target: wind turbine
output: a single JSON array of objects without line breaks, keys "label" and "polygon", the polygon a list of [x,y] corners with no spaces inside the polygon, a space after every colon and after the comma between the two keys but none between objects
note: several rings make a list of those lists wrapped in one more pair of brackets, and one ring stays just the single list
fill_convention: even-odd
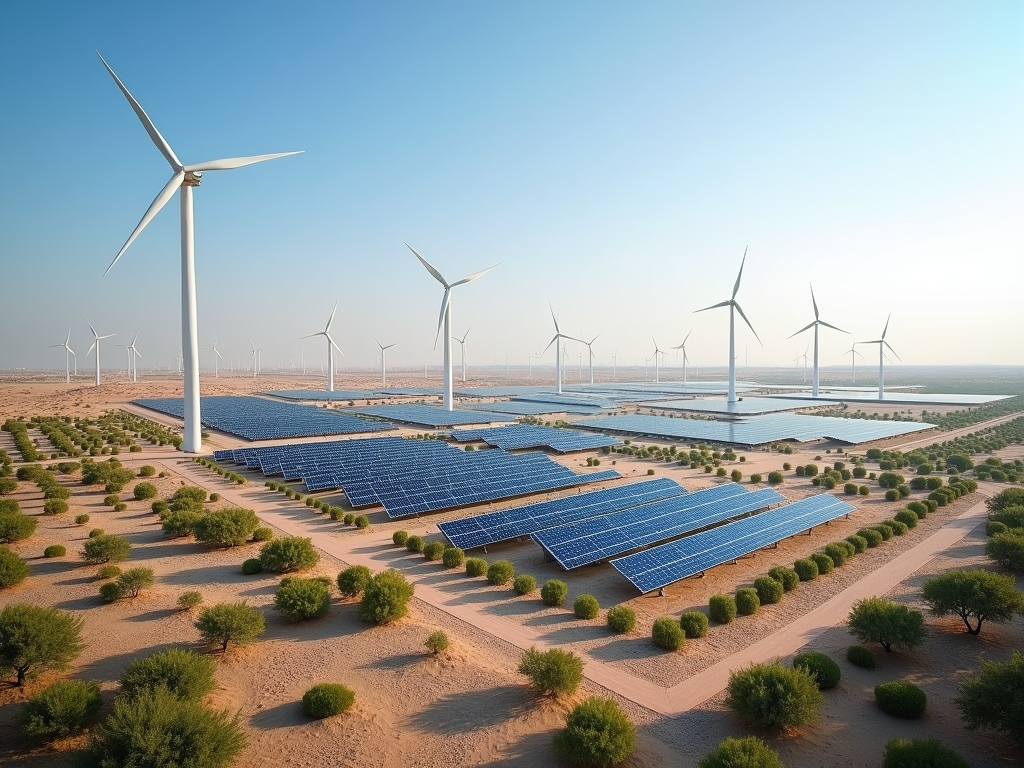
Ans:
[{"label": "wind turbine", "polygon": [[101,384],[100,361],[100,340],[110,338],[117,334],[111,334],[99,336],[86,316],[86,320],[94,336],[94,340],[87,353],[93,352],[94,347],[96,352],[95,357],[95,385],[98,386]]},{"label": "wind turbine", "polygon": [[730,299],[697,311],[701,312],[722,307],[730,307],[729,364],[728,403],[736,402],[736,382],[735,377],[736,369],[734,312],[738,312],[760,343],[760,339],[736,300],[736,296],[740,286],[747,250],[746,248],[734,288]]},{"label": "wind turbine", "polygon": [[813,290],[813,285],[810,287],[815,318],[815,320],[789,337],[792,338],[809,329],[814,328],[814,337],[813,342],[814,346],[813,363],[812,397],[817,398],[819,389],[819,356],[818,333],[819,326],[823,326],[829,328],[845,333],[847,332],[835,326],[820,320],[819,312]]},{"label": "wind turbine", "polygon": [[683,383],[686,384],[687,380],[687,370],[688,356],[686,350],[686,343],[689,337],[692,333],[692,327],[691,330],[686,336],[681,344],[672,348],[678,350],[682,350],[683,374]]},{"label": "wind turbine", "polygon": [[660,355],[666,354],[666,352],[661,350],[660,349],[656,340],[652,335],[652,340],[654,344],[654,352],[653,356],[655,364],[655,383],[660,383]]},{"label": "wind turbine", "polygon": [[56,347],[64,348],[66,353],[66,383],[70,383],[70,357],[75,355],[76,361],[76,370],[77,368],[77,357],[69,345],[71,331],[69,329],[65,343],[54,345],[50,345],[50,348],[58,348]]},{"label": "wind turbine", "polygon": [[885,339],[889,322],[891,318],[891,312],[888,317],[880,339],[861,342],[856,342],[863,344],[879,344],[879,373],[878,384],[879,400],[884,400],[884,348],[888,347],[893,353],[899,361],[899,356],[891,346]]},{"label": "wind turbine", "polygon": [[599,338],[601,334],[599,334],[592,338],[589,342],[584,340],[583,343],[588,347],[589,359],[589,364],[590,384],[594,385],[594,367],[593,348],[593,343]]},{"label": "wind turbine", "polygon": [[214,353],[215,369],[215,378],[219,378],[219,359],[223,357],[217,348],[217,341],[215,340],[212,347],[209,351]]},{"label": "wind turbine", "polygon": [[532,380],[532,362],[534,358],[537,358],[539,361],[540,355],[539,353],[529,353],[528,356],[528,378]]},{"label": "wind turbine", "polygon": [[466,383],[466,340],[471,329],[470,327],[461,339],[455,337],[453,338],[461,344],[461,377],[462,383]]},{"label": "wind turbine", "polygon": [[201,432],[198,330],[194,254],[193,188],[199,186],[204,172],[227,170],[298,153],[292,152],[220,159],[188,165],[182,164],[141,106],[131,94],[101,55],[100,60],[130,104],[152,141],[171,166],[173,176],[157,196],[105,272],[109,272],[137,237],[171,198],[176,190],[180,190],[182,302],[182,347],[189,352],[184,361],[184,429],[182,451],[189,453],[201,452]]},{"label": "wind turbine", "polygon": [[130,345],[127,346],[129,357],[130,374],[134,383],[137,383],[137,358],[142,357],[135,345],[138,336],[137,332]]},{"label": "wind turbine", "polygon": [[617,380],[617,349],[612,357],[613,367],[613,381]]},{"label": "wind turbine", "polygon": [[330,334],[331,325],[335,316],[338,304],[336,303],[324,331],[319,332],[301,337],[301,339],[312,338],[316,336],[324,336],[327,341],[328,361],[327,384],[327,392],[334,392],[334,375],[335,371],[333,353],[336,348],[344,357],[344,354],[336,344]]},{"label": "wind turbine", "polygon": [[856,343],[855,341],[850,350],[843,354],[851,354],[852,383],[855,384],[856,380],[855,367],[855,356],[864,357],[855,349]]},{"label": "wind turbine", "polygon": [[810,346],[809,342],[805,348],[805,352],[800,355],[800,360],[801,358],[803,362],[802,379],[802,383],[806,383],[807,365],[809,357],[808,354]]},{"label": "wind turbine", "polygon": [[[453,283],[449,284],[439,271],[428,262],[414,249],[406,243],[409,249],[427,270],[445,289],[441,305],[437,332],[439,336],[443,325],[444,331],[443,355],[444,359],[443,384],[443,408],[451,412],[454,408],[452,372],[451,345],[451,322],[452,290],[457,286],[468,283],[482,276],[497,266],[497,263],[485,269],[471,274]],[[434,339],[436,348],[437,338]]]},{"label": "wind turbine", "polygon": [[256,348],[251,340],[250,342],[252,357],[253,378],[257,377],[259,373],[259,359],[262,348]]},{"label": "wind turbine", "polygon": [[381,351],[381,363],[382,383],[382,387],[386,387],[386,350],[396,345],[396,343],[387,345],[383,345],[373,336],[375,342],[377,343]]},{"label": "wind turbine", "polygon": [[577,341],[582,340],[561,333],[558,324],[558,320],[549,301],[549,308],[555,328],[555,334],[550,341],[541,354],[545,353],[551,346],[552,344],[556,344],[556,369],[557,393],[562,395],[562,358],[564,350],[559,348],[561,346],[559,343],[561,339]]}]

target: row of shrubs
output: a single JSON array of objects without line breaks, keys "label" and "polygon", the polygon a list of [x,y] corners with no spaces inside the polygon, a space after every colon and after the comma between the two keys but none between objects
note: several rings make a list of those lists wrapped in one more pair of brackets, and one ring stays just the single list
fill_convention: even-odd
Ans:
[{"label": "row of shrubs", "polygon": [[298,501],[304,501],[305,505],[316,510],[320,513],[329,515],[332,520],[341,522],[345,525],[352,525],[361,530],[370,527],[370,521],[368,516],[347,512],[341,507],[329,505],[326,501],[310,495],[304,495],[285,484],[272,481],[268,481],[263,484],[272,490],[283,492],[288,497]]},{"label": "row of shrubs", "polygon": [[238,485],[243,485],[247,482],[245,477],[241,475],[223,468],[214,462],[203,457],[193,457],[193,462],[201,465],[213,471],[227,480]]},{"label": "row of shrubs", "polygon": [[986,532],[989,537],[985,549],[986,555],[995,562],[1006,568],[1017,571],[1024,571],[1024,488],[1010,488],[1001,492],[987,501],[989,512],[989,520],[986,526]]}]

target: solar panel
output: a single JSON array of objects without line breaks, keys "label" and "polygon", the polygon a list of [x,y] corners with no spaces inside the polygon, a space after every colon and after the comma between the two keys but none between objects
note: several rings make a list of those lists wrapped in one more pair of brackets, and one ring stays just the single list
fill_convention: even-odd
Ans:
[{"label": "solar panel", "polygon": [[452,437],[459,442],[464,442],[480,440],[508,451],[528,448],[547,447],[561,453],[595,449],[620,444],[619,440],[606,436],[583,432],[576,430],[525,424],[515,424],[498,427],[452,431]]},{"label": "solar panel", "polygon": [[369,390],[336,390],[332,391],[318,390],[303,390],[281,390],[269,391],[263,394],[281,399],[294,400],[341,401],[356,400],[389,399],[395,396]]},{"label": "solar panel", "polygon": [[758,511],[785,499],[771,488],[748,492],[737,483],[727,483],[689,494],[538,532],[532,537],[566,569],[572,569],[707,527],[740,515]]},{"label": "solar panel", "polygon": [[592,491],[451,521],[442,522],[437,525],[453,545],[465,549],[487,545],[530,534],[551,527],[641,504],[649,501],[687,494],[687,490],[674,481],[664,478]]},{"label": "solar panel", "polygon": [[510,421],[509,416],[480,410],[457,410],[449,411],[439,406],[416,404],[385,405],[358,407],[345,409],[346,412],[362,414],[399,422],[434,428],[460,425]]},{"label": "solar panel", "polygon": [[642,592],[649,592],[768,546],[788,537],[847,514],[854,510],[853,506],[827,493],[823,493],[709,530],[611,561],[612,565]]},{"label": "solar panel", "polygon": [[513,400],[507,401],[480,403],[461,403],[462,410],[484,410],[494,413],[510,414],[519,416],[564,413],[578,415],[594,415],[600,411],[600,407],[596,406],[570,405]]},{"label": "solar panel", "polygon": [[797,399],[758,397],[746,396],[731,403],[725,398],[700,398],[681,400],[668,400],[645,402],[643,406],[664,410],[676,410],[692,412],[739,415],[756,415],[773,412],[792,411],[813,406],[813,404]]}]

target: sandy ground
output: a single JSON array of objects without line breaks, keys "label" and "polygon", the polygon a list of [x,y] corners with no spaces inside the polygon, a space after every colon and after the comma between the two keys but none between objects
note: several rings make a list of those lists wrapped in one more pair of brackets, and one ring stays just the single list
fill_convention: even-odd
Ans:
[{"label": "sandy ground", "polygon": [[[647,638],[654,617],[706,607],[708,595],[745,586],[775,563],[785,563],[891,514],[896,507],[873,495],[848,519],[820,529],[668,589],[666,597],[640,596],[606,564],[567,574],[527,541],[491,547],[486,559],[511,559],[518,571],[569,582],[571,599],[584,592],[598,596],[603,608],[626,603],[639,614],[638,630],[627,637],[611,636],[600,621],[580,622],[566,608],[545,608],[536,596],[517,598],[512,591],[454,574],[389,545],[390,532],[399,527],[436,538],[438,515],[398,524],[375,512],[370,530],[358,534],[254,483],[238,489],[167,450],[147,448],[142,454],[121,454],[126,465],[159,464],[174,475],[157,482],[163,495],[188,478],[266,513],[328,542],[323,548],[399,568],[438,601],[415,600],[411,616],[390,627],[370,627],[357,619],[354,605],[337,598],[327,618],[295,625],[281,621],[271,606],[277,577],[241,575],[237,567],[256,547],[212,551],[187,539],[165,540],[147,503],[130,501],[127,512],[116,513],[101,505],[104,493],[72,482],[71,512],[58,517],[41,517],[37,535],[12,547],[31,562],[32,576],[18,587],[0,592],[0,605],[20,601],[59,606],[84,618],[87,647],[70,674],[101,680],[108,702],[116,694],[118,676],[130,659],[173,645],[197,646],[193,617],[174,608],[179,593],[198,588],[208,602],[243,599],[267,612],[268,632],[257,645],[219,656],[218,686],[209,703],[238,712],[251,741],[239,766],[555,765],[549,739],[572,702],[551,702],[532,695],[515,669],[520,650],[487,628],[491,616],[540,638],[544,644],[562,645],[643,686],[676,686],[768,638],[941,530],[980,499],[965,499],[930,516],[909,535],[891,540],[753,616],[719,628],[674,655],[656,649]],[[1024,645],[1024,621],[986,626],[979,638],[970,637],[951,621],[930,619],[925,649],[915,653],[879,654],[879,668],[866,672],[842,660],[851,639],[843,625],[829,629],[809,643],[839,660],[845,680],[829,694],[821,721],[795,734],[760,733],[782,752],[786,766],[878,766],[884,742],[895,736],[934,736],[954,745],[976,766],[1019,765],[1024,755],[996,734],[966,732],[951,702],[957,683],[977,669],[977,658],[1004,659]],[[723,737],[751,732],[724,707],[722,694],[717,694],[684,714],[666,717],[620,696],[621,703],[641,729],[634,766],[689,766]],[[98,388],[59,384],[0,384],[0,416],[63,413],[95,414],[137,396],[169,396],[180,392],[180,379],[134,385],[119,382]],[[157,585],[135,600],[106,605],[98,600],[94,567],[80,565],[75,555],[91,526],[125,535],[134,542],[131,563],[155,569]],[[13,722],[22,691],[0,689],[0,762],[37,766],[66,764],[62,751],[25,743]],[[916,606],[922,579],[953,567],[989,567],[983,553],[984,529],[978,527],[893,589],[890,595]],[[896,721],[873,706],[872,685],[898,676],[914,680],[929,693],[929,712],[921,722]],[[339,718],[310,723],[301,714],[297,700],[311,684],[324,681],[344,682],[358,692],[355,710]],[[832,458],[821,444],[790,455],[751,450],[739,468],[746,474]],[[699,471],[625,458],[615,464],[628,478],[645,477],[648,467],[696,489],[719,481]],[[203,379],[204,394],[296,387],[293,380]],[[429,657],[422,645],[427,635],[441,626],[453,637],[453,648],[442,658]],[[28,514],[38,514],[43,503],[34,485],[25,483],[16,494]],[[813,486],[787,472],[782,492],[792,499],[808,494]],[[334,577],[346,560],[326,554],[316,572]],[[70,554],[52,561],[40,558],[44,546],[64,542]],[[235,437],[215,435],[217,447],[242,444]],[[589,681],[577,697],[608,691]],[[556,459],[579,470],[584,454]],[[93,517],[85,527],[71,522],[82,511]],[[46,675],[29,685],[28,694],[54,678]],[[0,433],[0,447],[14,450],[7,433]]]}]

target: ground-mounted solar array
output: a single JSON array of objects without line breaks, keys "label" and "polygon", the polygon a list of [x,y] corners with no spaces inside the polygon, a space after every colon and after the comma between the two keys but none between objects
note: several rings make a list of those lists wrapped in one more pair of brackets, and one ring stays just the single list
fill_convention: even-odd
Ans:
[{"label": "ground-mounted solar array", "polygon": [[406,397],[438,397],[442,396],[442,390],[435,388],[385,388],[387,387],[376,390],[381,394]]},{"label": "ground-mounted solar array", "polygon": [[[392,425],[363,419],[334,410],[245,396],[213,396],[201,398],[201,421],[204,426],[251,440],[258,440],[363,433],[394,429]],[[134,404],[179,418],[184,418],[184,400],[179,398],[135,399]]]},{"label": "ground-mounted solar array", "polygon": [[379,405],[347,408],[344,412],[363,414],[398,422],[431,428],[448,427],[470,424],[479,424],[497,422],[507,422],[512,420],[509,415],[480,410],[459,410],[447,411],[442,406],[412,404]]},{"label": "ground-mounted solar array", "polygon": [[466,549],[488,545],[531,534],[548,528],[658,500],[686,494],[687,490],[674,481],[660,477],[659,479],[601,489],[456,520],[438,523],[438,527],[454,546]]},{"label": "ground-mounted solar array", "polygon": [[570,569],[589,564],[705,528],[742,515],[761,510],[786,500],[772,488],[749,491],[737,483],[727,483],[679,496],[533,533],[533,537],[563,568]]},{"label": "ground-mounted solar array", "polygon": [[482,387],[465,387],[454,390],[455,396],[471,398],[494,397],[514,397],[535,394],[551,390],[551,386],[486,386]]},{"label": "ground-mounted solar array", "polygon": [[825,405],[837,402],[864,403],[864,404],[951,405],[972,406],[981,405],[1007,399],[1013,395],[948,394],[933,394],[891,391],[887,390],[884,399],[880,400],[877,396],[877,388],[872,392],[852,392],[847,390],[821,391],[816,399],[809,394],[794,393],[786,396],[792,398],[798,398],[813,402],[823,400]]},{"label": "ground-mounted solar array", "polygon": [[701,441],[748,446],[753,446],[786,440],[802,442],[829,439],[853,445],[934,428],[932,424],[913,422],[879,421],[781,413],[746,417],[728,421],[703,420],[644,415],[613,416],[575,421],[574,426],[606,432],[649,437]]},{"label": "ground-mounted solar array", "polygon": [[616,402],[601,395],[594,395],[581,393],[569,394],[543,393],[518,396],[515,400],[523,402],[534,402],[567,406],[576,406],[595,407],[604,409],[615,408]]},{"label": "ground-mounted solar array", "polygon": [[515,424],[506,426],[478,429],[458,430],[452,431],[452,437],[459,442],[481,441],[508,451],[545,447],[560,453],[566,453],[618,445],[621,441],[612,437],[577,430],[525,424]]},{"label": "ground-mounted solar array", "polygon": [[729,523],[633,554],[612,560],[611,564],[641,592],[649,592],[751,553],[801,532],[848,514],[854,510],[853,506],[827,493],[823,493],[746,518]]},{"label": "ground-mounted solar array", "polygon": [[401,517],[581,485],[620,477],[616,470],[578,474],[538,452],[510,454],[498,449],[469,452],[443,442],[383,437],[381,438],[228,450],[214,453],[218,461],[232,461],[259,469],[266,475],[281,475],[290,480],[302,480],[310,492],[341,488],[354,507],[382,505],[389,518]]},{"label": "ground-mounted solar array", "polygon": [[644,402],[644,406],[663,410],[673,410],[730,415],[752,415],[795,410],[813,407],[814,403],[799,399],[789,399],[781,397],[754,397],[746,396],[731,403],[723,398],[700,398],[685,400],[668,400]]},{"label": "ground-mounted solar array", "polygon": [[298,390],[277,390],[264,393],[269,396],[287,400],[303,400],[332,402],[339,401],[381,399],[389,399],[396,396],[368,390],[337,390],[333,391],[296,389]]},{"label": "ground-mounted solar array", "polygon": [[562,405],[553,403],[513,400],[506,401],[479,403],[461,403],[460,408],[464,410],[480,410],[495,413],[509,414],[517,416],[534,415],[541,415],[563,413],[577,415],[595,415],[602,409],[598,406]]}]

